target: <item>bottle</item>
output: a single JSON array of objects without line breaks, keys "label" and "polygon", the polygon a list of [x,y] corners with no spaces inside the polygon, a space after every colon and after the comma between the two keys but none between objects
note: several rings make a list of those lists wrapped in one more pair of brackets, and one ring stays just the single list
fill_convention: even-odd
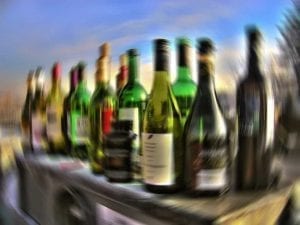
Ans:
[{"label": "bottle", "polygon": [[196,96],[187,120],[184,130],[185,160],[185,181],[187,191],[192,194],[197,195],[219,195],[225,192],[228,186],[228,154],[227,129],[225,120],[222,115],[219,103],[216,94],[214,82],[214,75],[213,53],[214,47],[211,39],[203,38],[198,41],[198,72],[199,76]]},{"label": "bottle", "polygon": [[257,28],[252,26],[247,28],[248,48],[248,68],[246,77],[242,80],[237,89],[237,103],[238,125],[238,149],[236,163],[236,186],[237,190],[245,190],[264,189],[268,187],[270,179],[270,170],[272,158],[272,145],[274,120],[274,106],[267,93],[268,93],[265,80],[260,68],[259,49],[260,51],[261,33]]},{"label": "bottle", "polygon": [[171,89],[169,74],[169,41],[164,39],[158,39],[154,41],[155,63],[155,76],[153,85],[149,100],[144,114],[142,140],[142,152],[143,162],[142,166],[143,174],[143,181],[147,190],[158,193],[169,193],[177,191],[182,188],[183,180],[183,160],[184,154],[181,139],[182,132],[180,112],[175,98]]},{"label": "bottle", "polygon": [[91,141],[91,149],[92,147],[90,158],[91,161],[90,166],[93,173],[98,174],[103,173],[104,167],[103,137],[111,131],[111,125],[114,120],[115,116],[116,106],[116,97],[113,90],[109,84],[110,53],[110,47],[108,43],[104,43],[100,48],[100,56],[97,62],[97,68],[95,76],[96,84],[96,88],[92,96],[91,100],[90,107]]},{"label": "bottle", "polygon": [[122,54],[119,59],[120,61],[120,65],[119,72],[116,78],[117,95],[118,97],[120,93],[122,89],[123,89],[127,82],[128,78],[128,73],[127,60],[127,56],[126,54]]},{"label": "bottle", "polygon": [[47,149],[45,133],[46,119],[46,110],[45,103],[44,88],[44,84],[45,78],[43,69],[40,67],[38,67],[35,73],[35,93],[31,108],[30,129],[30,138],[31,148],[33,153],[42,153]]},{"label": "bottle", "polygon": [[22,135],[23,137],[22,143],[24,151],[27,151],[30,147],[30,142],[29,144],[30,138],[30,120],[31,114],[32,104],[34,97],[34,71],[29,71],[29,73],[27,79],[27,92],[25,101],[23,106],[21,118]]},{"label": "bottle", "polygon": [[195,83],[191,77],[191,71],[190,58],[191,50],[190,41],[185,38],[179,38],[177,41],[177,68],[177,78],[175,82],[172,86],[172,89],[180,110],[182,118],[182,124],[184,125],[193,102],[194,97],[196,93],[197,87]]},{"label": "bottle", "polygon": [[66,146],[66,154],[69,155],[71,154],[72,143],[71,140],[71,121],[70,117],[71,109],[71,98],[73,94],[74,93],[78,83],[78,79],[77,68],[75,67],[73,67],[70,72],[70,89],[68,94],[65,98],[63,104],[63,122],[62,126],[63,134]]},{"label": "bottle", "polygon": [[61,65],[58,61],[53,65],[52,72],[52,86],[50,92],[47,97],[46,104],[46,113],[47,117],[46,126],[46,131],[49,149],[49,154],[61,154],[66,155],[66,151],[64,138],[62,130],[62,121],[63,107],[64,93],[61,87]]},{"label": "bottle", "polygon": [[146,107],[147,97],[147,93],[143,86],[139,83],[138,58],[138,51],[135,49],[131,49],[128,51],[129,65],[129,78],[128,82],[124,88],[119,96],[118,113],[118,119],[122,121],[123,120],[128,120],[132,121],[133,125],[133,131],[137,136],[134,142],[131,164],[132,163],[133,178],[137,180],[141,179],[141,168],[140,157],[141,153],[140,148],[140,138],[141,134],[140,131],[142,128],[142,120],[144,111]]},{"label": "bottle", "polygon": [[117,121],[113,123],[113,127],[112,131],[108,134],[104,136],[104,141],[105,163],[105,175],[110,182],[130,182],[133,178],[132,174],[131,159],[133,149],[134,141],[137,135],[132,132],[133,126],[133,120],[123,120],[121,121]]},{"label": "bottle", "polygon": [[71,98],[71,114],[70,112],[71,120],[71,129],[72,151],[72,155],[77,158],[86,160],[88,158],[89,140],[90,126],[88,114],[89,112],[90,97],[90,93],[87,88],[85,76],[84,72],[85,68],[85,62],[81,62],[77,65],[78,75],[78,85],[76,89]]}]

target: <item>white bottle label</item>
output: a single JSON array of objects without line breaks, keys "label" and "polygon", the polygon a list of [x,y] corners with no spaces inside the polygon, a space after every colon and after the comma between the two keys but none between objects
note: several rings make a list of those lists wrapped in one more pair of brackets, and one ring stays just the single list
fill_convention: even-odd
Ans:
[{"label": "white bottle label", "polygon": [[43,129],[44,129],[43,125],[42,116],[38,113],[36,113],[32,115],[32,144],[34,149],[41,149],[43,146]]},{"label": "white bottle label", "polygon": [[174,177],[175,173],[174,168],[173,134],[172,133],[162,134],[147,133],[143,133],[142,136],[143,161],[143,174],[144,182],[148,184],[155,185],[174,185]]},{"label": "white bottle label", "polygon": [[53,106],[51,106],[47,108],[47,124],[46,128],[47,136],[49,139],[54,139],[62,137],[61,124],[61,113]]},{"label": "white bottle label", "polygon": [[78,143],[86,143],[88,141],[89,137],[89,118],[86,116],[79,116],[76,121],[76,126],[77,130],[76,141]]},{"label": "white bottle label", "polygon": [[226,168],[222,168],[220,169],[204,169],[200,170],[197,174],[196,181],[196,189],[199,190],[214,190],[219,189],[225,187],[227,183],[226,174]]}]

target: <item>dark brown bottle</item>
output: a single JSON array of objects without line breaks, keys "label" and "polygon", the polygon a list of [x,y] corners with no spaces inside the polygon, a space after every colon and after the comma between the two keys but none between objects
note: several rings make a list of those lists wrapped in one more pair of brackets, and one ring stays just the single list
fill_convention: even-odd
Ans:
[{"label": "dark brown bottle", "polygon": [[237,91],[237,101],[238,127],[238,150],[236,162],[236,188],[239,190],[247,190],[262,189],[268,187],[270,179],[270,173],[272,158],[272,145],[274,129],[274,101],[272,104],[272,97],[268,93],[267,84],[260,68],[260,61],[259,54],[261,38],[261,32],[255,27],[248,27],[247,31],[248,45],[248,68],[246,76],[239,85]]},{"label": "dark brown bottle", "polygon": [[214,73],[213,54],[214,48],[211,40],[205,38],[199,40],[198,53],[198,72],[199,76],[196,96],[185,125],[184,133],[185,157],[185,178],[186,188],[189,193],[195,195],[219,195],[225,192],[228,188],[229,181],[228,178],[228,152],[227,129],[225,120],[222,114],[215,90],[214,79]]},{"label": "dark brown bottle", "polygon": [[70,119],[71,103],[71,98],[77,86],[78,82],[78,80],[77,67],[73,67],[70,72],[70,89],[68,94],[65,98],[63,104],[63,116],[62,129],[65,142],[66,146],[66,154],[69,155],[71,154],[71,148],[72,144],[71,141],[71,123]]}]

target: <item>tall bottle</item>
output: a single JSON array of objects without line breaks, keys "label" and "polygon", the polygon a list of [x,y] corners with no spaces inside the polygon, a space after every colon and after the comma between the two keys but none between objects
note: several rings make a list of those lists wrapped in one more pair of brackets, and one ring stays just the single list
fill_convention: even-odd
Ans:
[{"label": "tall bottle", "polygon": [[142,167],[143,173],[143,179],[146,189],[152,192],[163,193],[178,191],[182,186],[183,176],[183,160],[184,154],[181,139],[182,132],[180,112],[175,98],[171,89],[169,73],[169,41],[164,39],[158,39],[154,41],[155,63],[155,74],[153,86],[147,106],[144,114],[142,140],[142,151],[143,163]]},{"label": "tall bottle", "polygon": [[72,150],[71,154],[75,157],[82,159],[88,159],[89,139],[90,125],[88,116],[89,112],[90,97],[90,93],[87,88],[85,74],[85,66],[84,62],[80,62],[77,66],[78,74],[78,85],[76,89],[71,98],[71,114],[70,112],[71,120],[71,130]]},{"label": "tall bottle", "polygon": [[185,38],[179,38],[177,41],[177,78],[175,82],[172,86],[172,89],[180,110],[182,118],[182,124],[184,125],[193,102],[194,97],[196,93],[197,87],[195,83],[191,77],[191,67],[190,62],[191,48],[190,41]]},{"label": "tall bottle", "polygon": [[119,59],[120,63],[120,65],[119,72],[116,78],[116,83],[117,95],[118,97],[120,93],[122,89],[123,89],[127,82],[128,78],[128,73],[127,60],[127,56],[126,54],[122,54]]},{"label": "tall bottle", "polygon": [[46,118],[46,109],[44,91],[44,84],[45,78],[43,69],[40,67],[36,70],[35,75],[35,93],[31,108],[30,129],[30,138],[31,148],[34,154],[35,153],[39,153],[46,150],[47,147],[45,134]]},{"label": "tall bottle", "polygon": [[78,83],[78,79],[77,68],[75,67],[73,67],[70,72],[70,89],[68,94],[65,98],[63,104],[63,121],[62,126],[63,134],[66,146],[66,154],[70,155],[71,153],[72,142],[71,141],[71,116],[70,118],[71,110],[71,98],[76,89]]},{"label": "tall bottle", "polygon": [[66,154],[65,143],[62,130],[62,121],[63,109],[64,93],[61,86],[61,65],[58,61],[53,65],[52,72],[52,86],[50,92],[47,97],[46,104],[46,112],[47,116],[46,127],[46,131],[49,149],[49,154]]},{"label": "tall bottle", "polygon": [[139,80],[138,59],[139,55],[137,49],[131,49],[127,52],[129,60],[129,78],[128,82],[124,88],[121,92],[119,96],[118,113],[118,120],[131,120],[133,124],[133,131],[137,136],[134,142],[133,150],[131,159],[133,175],[133,179],[141,179],[141,168],[140,157],[141,153],[140,148],[140,140],[142,125],[142,120],[144,111],[146,107],[147,97],[147,93],[143,86],[140,84]]},{"label": "tall bottle", "polygon": [[273,138],[274,128],[274,105],[268,96],[268,92],[265,80],[260,69],[260,61],[259,54],[261,38],[261,32],[255,27],[250,27],[247,29],[248,47],[248,68],[246,76],[239,85],[237,91],[237,101],[238,127],[238,146],[236,176],[236,188],[239,190],[248,190],[265,188],[268,186],[270,179],[270,173],[272,157],[272,153],[271,149]]},{"label": "tall bottle", "polygon": [[111,131],[111,126],[113,121],[115,117],[116,105],[116,97],[113,90],[109,84],[110,54],[110,47],[108,43],[104,43],[100,48],[100,56],[97,62],[97,68],[95,76],[96,84],[96,88],[92,96],[90,106],[90,112],[91,134],[90,136],[91,140],[91,154],[90,158],[91,162],[91,169],[93,173],[102,173],[104,168],[103,137]]},{"label": "tall bottle", "polygon": [[184,131],[185,159],[185,169],[186,187],[189,192],[193,194],[208,195],[217,195],[221,194],[227,189],[228,183],[228,148],[226,123],[221,112],[220,106],[216,96],[214,81],[213,44],[210,39],[200,39],[198,45],[198,82],[197,93],[191,110],[186,123]]},{"label": "tall bottle", "polygon": [[22,142],[24,150],[28,150],[30,147],[29,141],[30,139],[30,120],[31,114],[32,104],[34,97],[34,71],[30,71],[27,78],[27,92],[25,101],[23,106],[21,118],[22,135],[23,139]]}]

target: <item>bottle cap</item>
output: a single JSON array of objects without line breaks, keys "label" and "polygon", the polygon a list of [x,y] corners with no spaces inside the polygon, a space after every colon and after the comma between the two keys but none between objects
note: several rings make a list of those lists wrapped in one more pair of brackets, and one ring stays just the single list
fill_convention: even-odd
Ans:
[{"label": "bottle cap", "polygon": [[110,47],[109,43],[105,43],[101,45],[100,48],[100,56],[103,56],[101,57],[105,56],[109,56],[110,54]]},{"label": "bottle cap", "polygon": [[128,65],[127,64],[127,60],[128,62],[127,58],[127,54],[124,54],[120,55],[119,59],[120,67]]},{"label": "bottle cap", "polygon": [[259,29],[254,25],[249,25],[247,26],[246,27],[246,32],[248,39],[249,44],[250,46],[252,45],[256,45],[260,40],[262,36],[262,35]]},{"label": "bottle cap", "polygon": [[78,74],[77,69],[76,67],[72,67],[70,71],[70,78],[71,86],[75,87],[77,85],[78,81]]},{"label": "bottle cap", "polygon": [[83,61],[80,61],[77,66],[77,74],[78,80],[80,80],[84,79],[84,72],[86,65],[87,64]]},{"label": "bottle cap", "polygon": [[156,52],[164,51],[167,52],[169,51],[169,41],[165,39],[155,39],[154,42],[154,47]]},{"label": "bottle cap", "polygon": [[127,52],[128,56],[131,57],[138,56],[139,54],[137,49],[129,49]]},{"label": "bottle cap", "polygon": [[61,76],[61,64],[59,62],[55,62],[52,68],[52,79],[55,79],[56,80],[60,78]]},{"label": "bottle cap", "polygon": [[35,75],[36,87],[41,88],[43,87],[45,79],[45,74],[43,69],[40,65],[36,70]]},{"label": "bottle cap", "polygon": [[177,56],[178,64],[179,66],[188,67],[190,66],[190,59],[191,47],[189,38],[181,37],[176,40],[177,44]]},{"label": "bottle cap", "polygon": [[211,39],[207,38],[202,38],[198,39],[198,52],[201,54],[208,54],[212,53],[215,49],[214,45]]}]

